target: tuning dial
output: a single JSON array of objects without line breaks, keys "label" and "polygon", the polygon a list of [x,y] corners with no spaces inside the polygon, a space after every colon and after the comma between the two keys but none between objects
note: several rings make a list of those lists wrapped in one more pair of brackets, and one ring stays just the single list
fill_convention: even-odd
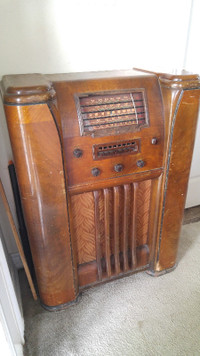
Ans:
[{"label": "tuning dial", "polygon": [[83,151],[81,149],[77,148],[75,150],[74,148],[73,154],[76,158],[80,158],[83,154]]},{"label": "tuning dial", "polygon": [[121,164],[117,164],[114,166],[114,170],[117,172],[121,172],[123,170],[124,166]]},{"label": "tuning dial", "polygon": [[94,177],[95,175],[95,177],[100,175],[100,169],[96,167],[92,169],[91,172]]},{"label": "tuning dial", "polygon": [[141,168],[144,167],[145,163],[143,160],[138,160],[136,164],[137,164],[137,166]]},{"label": "tuning dial", "polygon": [[152,145],[156,145],[158,143],[158,139],[155,137],[154,136],[151,140]]}]

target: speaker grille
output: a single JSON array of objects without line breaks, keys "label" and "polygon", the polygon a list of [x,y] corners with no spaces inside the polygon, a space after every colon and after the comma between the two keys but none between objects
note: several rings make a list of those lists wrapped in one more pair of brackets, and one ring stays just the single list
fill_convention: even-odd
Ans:
[{"label": "speaker grille", "polygon": [[105,135],[122,133],[129,131],[137,131],[143,126],[147,126],[148,124],[146,102],[145,103],[144,88],[139,90],[135,90],[118,92],[107,92],[103,94],[93,93],[92,94],[80,95],[76,97],[77,109],[81,135],[105,136]]}]

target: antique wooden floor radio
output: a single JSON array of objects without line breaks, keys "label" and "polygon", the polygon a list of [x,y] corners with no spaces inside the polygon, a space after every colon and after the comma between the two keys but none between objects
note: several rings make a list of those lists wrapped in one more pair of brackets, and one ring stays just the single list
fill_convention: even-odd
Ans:
[{"label": "antique wooden floor radio", "polygon": [[177,76],[130,70],[92,73],[63,74],[43,76],[38,74],[5,76],[2,81],[2,93],[24,214],[30,242],[41,302],[49,311],[63,308],[75,300],[81,291],[97,284],[102,283],[143,270],[158,275],[174,268],[176,261],[177,249],[186,195],[194,141],[199,105],[200,81],[197,75],[182,74]]}]

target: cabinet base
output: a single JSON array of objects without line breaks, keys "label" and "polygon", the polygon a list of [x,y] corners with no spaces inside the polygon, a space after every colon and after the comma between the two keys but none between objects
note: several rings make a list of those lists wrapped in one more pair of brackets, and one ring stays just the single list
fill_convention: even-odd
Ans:
[{"label": "cabinet base", "polygon": [[171,272],[177,267],[177,264],[174,265],[174,266],[168,269],[167,269],[160,271],[147,270],[146,273],[150,275],[150,276],[157,277],[158,277]]},{"label": "cabinet base", "polygon": [[80,298],[82,294],[80,293],[75,300],[71,301],[67,303],[62,304],[55,306],[48,306],[44,304],[40,301],[41,306],[46,310],[48,311],[55,312],[61,311],[68,308],[77,303],[80,301]]}]

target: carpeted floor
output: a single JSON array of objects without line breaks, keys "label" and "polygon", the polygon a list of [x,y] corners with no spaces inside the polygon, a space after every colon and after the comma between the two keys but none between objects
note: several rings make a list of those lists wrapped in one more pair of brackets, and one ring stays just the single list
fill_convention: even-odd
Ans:
[{"label": "carpeted floor", "polygon": [[62,312],[53,313],[43,310],[38,303],[33,302],[25,277],[21,273],[21,278],[25,320],[25,336],[26,340],[25,349],[25,356],[140,356],[189,356],[200,355],[200,222],[183,226],[182,230],[177,269],[172,272],[158,278],[154,278],[143,272],[90,290],[84,293],[78,304]]}]

